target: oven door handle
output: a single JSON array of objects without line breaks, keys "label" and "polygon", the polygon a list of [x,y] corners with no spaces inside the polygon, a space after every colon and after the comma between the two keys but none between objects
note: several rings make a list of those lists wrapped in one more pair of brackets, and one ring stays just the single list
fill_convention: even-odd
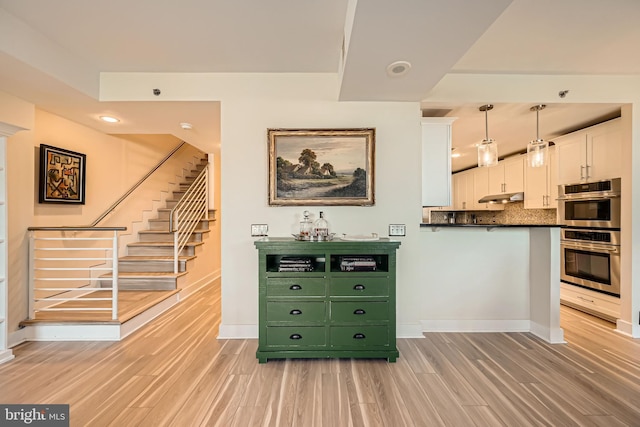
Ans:
[{"label": "oven door handle", "polygon": [[616,198],[620,198],[620,194],[614,193],[609,194],[587,195],[588,194],[581,195],[561,196],[557,198],[558,201],[577,200],[603,200]]},{"label": "oven door handle", "polygon": [[619,247],[617,246],[600,245],[592,244],[578,243],[570,241],[561,241],[561,246],[568,248],[593,251],[603,253],[612,253],[619,254],[620,252]]}]

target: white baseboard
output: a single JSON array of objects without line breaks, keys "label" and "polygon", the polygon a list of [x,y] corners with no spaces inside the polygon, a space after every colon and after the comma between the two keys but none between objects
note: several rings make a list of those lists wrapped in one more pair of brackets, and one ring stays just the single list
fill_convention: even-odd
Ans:
[{"label": "white baseboard", "polygon": [[14,357],[12,350],[8,349],[9,350],[4,350],[0,351],[0,364],[6,363],[7,362],[13,359]]},{"label": "white baseboard", "polygon": [[561,328],[550,328],[546,326],[541,325],[535,322],[531,321],[531,325],[530,332],[535,335],[547,342],[552,344],[556,344],[567,343],[564,339],[564,330]]},{"label": "white baseboard", "polygon": [[415,324],[396,324],[396,334],[397,338],[424,338],[423,331],[420,323]]},{"label": "white baseboard", "polygon": [[530,332],[530,320],[421,320],[422,332]]},{"label": "white baseboard", "polygon": [[258,327],[256,324],[246,325],[227,325],[221,324],[219,327],[219,331],[217,339],[258,339]]},{"label": "white baseboard", "polygon": [[26,334],[26,328],[23,328],[13,332],[8,333],[8,348],[12,348],[27,341]]},{"label": "white baseboard", "polygon": [[633,327],[632,323],[621,319],[617,319],[616,323],[616,327],[615,331],[621,334],[631,337],[633,337]]},{"label": "white baseboard", "polygon": [[27,341],[116,341],[120,340],[120,325],[116,324],[99,325],[85,324],[78,325],[60,324],[37,324],[24,327]]}]

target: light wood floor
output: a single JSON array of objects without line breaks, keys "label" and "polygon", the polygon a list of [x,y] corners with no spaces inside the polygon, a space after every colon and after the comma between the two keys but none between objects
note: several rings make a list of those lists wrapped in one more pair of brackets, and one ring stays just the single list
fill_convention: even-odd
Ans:
[{"label": "light wood floor", "polygon": [[14,348],[16,359],[0,367],[0,403],[70,403],[72,426],[192,426],[209,425],[232,426],[464,426],[640,426],[640,342],[615,333],[611,324],[563,307],[562,322],[568,344],[549,345],[527,333],[428,333],[425,339],[399,339],[400,358],[394,365],[382,360],[303,360],[271,361],[260,366],[255,358],[256,340],[216,340],[221,298],[217,284],[197,293],[120,343],[27,343]]}]

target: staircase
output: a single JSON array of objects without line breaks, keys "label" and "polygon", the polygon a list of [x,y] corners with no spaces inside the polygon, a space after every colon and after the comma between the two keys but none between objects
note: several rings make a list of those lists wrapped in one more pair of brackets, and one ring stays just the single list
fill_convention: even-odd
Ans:
[{"label": "staircase", "polygon": [[[178,272],[174,272],[174,236],[170,229],[170,219],[171,211],[175,206],[194,180],[207,165],[207,160],[203,159],[190,173],[185,176],[184,180],[170,198],[165,201],[165,206],[157,210],[157,217],[149,220],[148,229],[138,231],[138,241],[127,244],[126,251],[127,255],[119,258],[118,267],[119,290],[123,291],[132,290],[172,290],[179,289],[181,279],[187,274],[189,263],[197,257],[198,247],[204,244],[204,238],[209,232],[209,226],[210,218],[201,220],[179,255],[179,267]],[[103,280],[100,285],[107,287],[111,284],[110,280]],[[112,275],[106,274],[100,278],[109,279]]]},{"label": "staircase", "polygon": [[[143,221],[134,225],[124,248],[118,245],[118,233],[128,228],[118,226],[30,227],[29,248],[30,263],[33,267],[30,272],[29,319],[22,320],[19,341],[120,340],[150,321],[201,287],[212,284],[219,272],[211,269],[207,260],[213,247],[204,245],[214,221],[214,211],[207,211],[206,188],[207,176],[203,170],[209,164],[205,153],[194,153],[190,147],[179,157],[188,161],[192,170],[176,174],[174,164],[170,177],[183,176],[181,184],[171,184],[176,188],[165,201],[163,196],[153,202],[153,211],[145,210]],[[181,249],[176,262],[174,255],[174,239],[176,235]],[[186,193],[189,192],[177,209],[175,217],[171,221],[171,211]],[[146,190],[142,200],[148,201],[156,193]],[[113,274],[117,274],[116,293],[113,288]],[[80,286],[69,286],[67,279],[73,284],[80,283]],[[113,262],[112,256],[117,254],[117,261]],[[172,227],[180,232],[171,232]],[[204,258],[196,259],[200,253]]]}]

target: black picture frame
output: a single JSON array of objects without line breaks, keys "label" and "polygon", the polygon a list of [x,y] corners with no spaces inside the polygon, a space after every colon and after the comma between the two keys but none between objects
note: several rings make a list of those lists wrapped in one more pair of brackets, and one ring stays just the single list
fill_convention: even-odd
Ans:
[{"label": "black picture frame", "polygon": [[48,145],[40,144],[39,181],[39,203],[78,204],[82,205],[85,204],[86,170],[86,155],[84,154]]}]

